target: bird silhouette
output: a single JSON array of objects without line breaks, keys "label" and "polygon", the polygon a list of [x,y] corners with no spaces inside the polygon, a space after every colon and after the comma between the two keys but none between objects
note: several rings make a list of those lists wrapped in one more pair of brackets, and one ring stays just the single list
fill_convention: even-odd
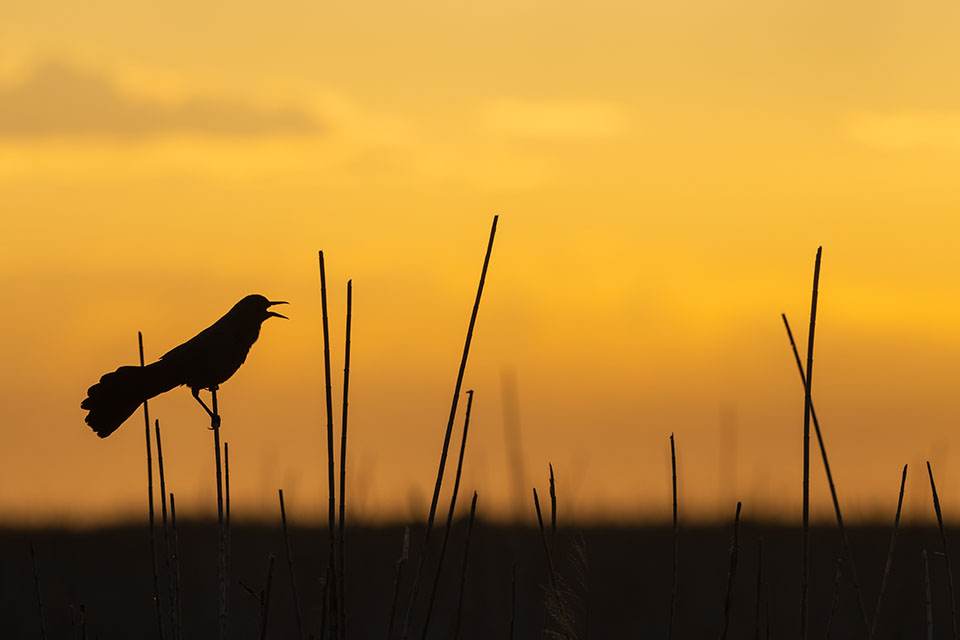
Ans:
[{"label": "bird silhouette", "polygon": [[105,438],[121,426],[144,401],[182,385],[189,386],[194,397],[215,421],[215,415],[198,396],[201,389],[215,390],[235,373],[243,363],[251,347],[259,336],[262,322],[271,317],[287,318],[281,314],[268,310],[271,306],[288,303],[280,301],[270,301],[264,296],[255,294],[247,296],[234,305],[221,319],[186,342],[170,350],[157,361],[146,366],[123,366],[101,377],[99,381],[88,389],[87,396],[80,406],[89,412],[84,420],[100,438]]}]

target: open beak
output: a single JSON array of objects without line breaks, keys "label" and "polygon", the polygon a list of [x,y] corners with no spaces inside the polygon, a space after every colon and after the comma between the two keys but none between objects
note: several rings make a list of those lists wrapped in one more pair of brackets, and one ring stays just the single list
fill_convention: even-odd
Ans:
[{"label": "open beak", "polygon": [[[268,312],[268,317],[277,317],[285,319],[290,319],[287,316],[271,311]],[[270,306],[284,304],[289,304],[285,301],[272,301],[267,305]]]}]

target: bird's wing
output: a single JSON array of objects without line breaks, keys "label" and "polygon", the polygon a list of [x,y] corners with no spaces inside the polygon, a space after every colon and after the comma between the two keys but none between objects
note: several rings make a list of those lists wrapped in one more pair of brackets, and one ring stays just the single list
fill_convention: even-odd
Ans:
[{"label": "bird's wing", "polygon": [[210,349],[212,345],[221,339],[217,327],[219,323],[217,323],[202,331],[191,339],[172,349],[160,357],[161,360],[176,360],[182,358],[192,359],[196,357],[199,353]]}]

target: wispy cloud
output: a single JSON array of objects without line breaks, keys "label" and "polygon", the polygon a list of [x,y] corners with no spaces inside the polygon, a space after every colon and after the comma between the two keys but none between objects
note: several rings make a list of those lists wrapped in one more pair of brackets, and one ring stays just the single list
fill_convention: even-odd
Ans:
[{"label": "wispy cloud", "polygon": [[501,98],[487,103],[482,110],[482,118],[487,128],[494,133],[559,142],[570,142],[600,140],[616,136],[626,131],[628,119],[624,109],[616,103],[599,101],[553,101]]},{"label": "wispy cloud", "polygon": [[37,67],[18,83],[0,87],[0,137],[9,138],[101,137],[134,138],[169,133],[187,133],[218,136],[259,136],[279,134],[316,134],[322,130],[321,124],[306,112],[293,107],[263,108],[237,99],[218,97],[196,97],[173,105],[123,93],[104,75],[78,69],[59,62],[48,62]]},{"label": "wispy cloud", "polygon": [[848,120],[848,131],[851,137],[862,144],[877,148],[896,150],[907,149],[960,149],[960,112],[956,111],[929,112],[925,111],[905,111],[890,113],[861,113],[855,115]]}]

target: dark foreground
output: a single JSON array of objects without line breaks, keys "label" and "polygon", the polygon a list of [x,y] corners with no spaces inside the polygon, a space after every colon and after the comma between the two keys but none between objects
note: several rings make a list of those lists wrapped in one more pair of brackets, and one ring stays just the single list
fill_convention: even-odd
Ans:
[{"label": "dark foreground", "polygon": [[[152,573],[145,525],[82,532],[8,529],[0,531],[0,638],[40,638],[40,623],[29,549],[31,540],[36,548],[47,638],[80,637],[85,622],[86,638],[159,638],[152,594]],[[556,570],[568,591],[565,611],[574,617],[577,638],[666,638],[673,564],[671,528],[665,526],[640,528],[589,527],[559,532],[554,552]],[[515,638],[541,638],[546,617],[544,601],[550,578],[539,530],[498,526],[477,521],[471,538],[460,637],[477,639],[510,638],[512,570],[516,564]],[[798,636],[800,539],[798,530],[746,522],[742,526],[739,562],[731,598],[729,638],[766,637],[789,638]],[[927,621],[922,549],[928,550],[935,638],[953,637],[946,566],[937,529],[901,528],[879,622],[879,638],[925,638]],[[269,554],[276,555],[268,617],[267,638],[297,638],[289,575],[279,525],[234,525],[232,530],[229,638],[259,638],[259,603],[243,588],[265,589]],[[681,529],[679,591],[674,638],[714,638],[720,635],[733,536],[731,525]],[[386,638],[398,558],[402,543],[402,526],[348,529],[346,575],[347,636],[351,638]],[[217,626],[217,525],[188,522],[179,526],[184,638],[215,638]],[[296,577],[307,635],[319,638],[321,588],[327,553],[325,532],[297,527],[291,531]],[[842,550],[835,527],[822,527],[811,532],[810,637],[825,638],[833,601],[837,558]],[[889,526],[852,528],[850,537],[869,615],[873,616],[890,541]],[[453,638],[466,523],[458,523],[451,537],[430,629],[430,638]],[[844,566],[831,634],[835,638],[865,638],[848,567]],[[400,635],[423,530],[412,531],[411,559],[404,565],[394,638]],[[436,531],[409,637],[420,637],[442,529]],[[170,636],[162,535],[157,534],[165,631]],[[763,537],[763,573],[761,581],[760,635],[756,636],[758,537]],[[585,564],[571,558],[582,545]],[[949,541],[960,550],[960,535]]]}]

